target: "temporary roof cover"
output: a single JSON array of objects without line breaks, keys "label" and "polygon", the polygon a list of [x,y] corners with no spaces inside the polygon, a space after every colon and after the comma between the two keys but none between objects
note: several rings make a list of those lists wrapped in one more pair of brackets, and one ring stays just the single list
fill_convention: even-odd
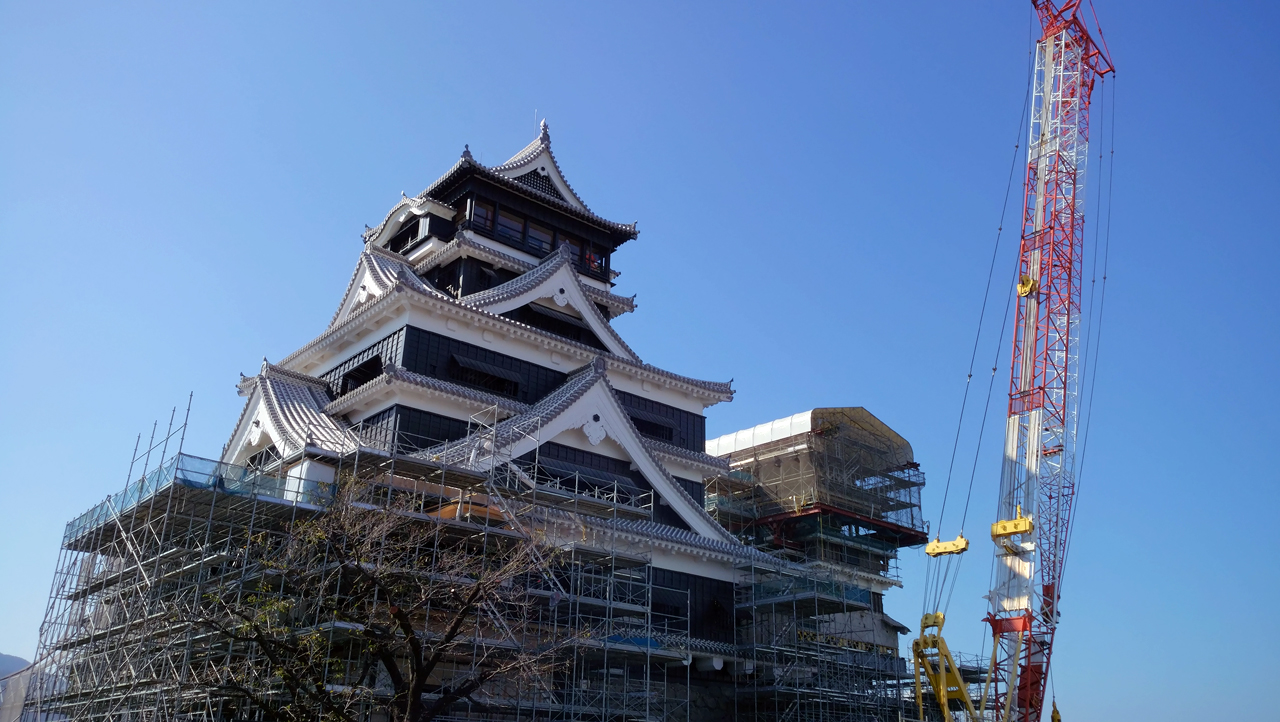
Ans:
[{"label": "temporary roof cover", "polygon": [[850,424],[882,437],[887,437],[903,459],[909,461],[913,456],[910,444],[902,437],[862,407],[835,407],[813,409],[706,441],[706,454],[723,457],[740,451],[824,428],[829,424],[841,422]]}]

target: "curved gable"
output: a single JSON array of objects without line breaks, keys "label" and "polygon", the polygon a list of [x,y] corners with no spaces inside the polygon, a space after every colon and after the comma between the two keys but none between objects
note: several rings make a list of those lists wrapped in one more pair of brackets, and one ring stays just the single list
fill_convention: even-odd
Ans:
[{"label": "curved gable", "polygon": [[324,381],[271,365],[265,361],[258,376],[242,378],[240,391],[248,400],[235,430],[223,451],[223,462],[242,463],[249,456],[271,444],[285,457],[310,449],[317,451],[343,453],[353,448],[357,442],[353,433],[323,410],[330,400]]},{"label": "curved gable", "polygon": [[610,353],[638,364],[640,359],[603,317],[588,296],[571,262],[568,247],[562,246],[541,264],[525,274],[504,284],[460,299],[466,305],[499,315],[542,299],[549,299],[560,307],[569,307],[576,311]]},{"label": "curved gable", "polygon": [[442,296],[440,292],[417,276],[406,258],[368,243],[362,252],[342,300],[329,325],[330,329],[348,318],[358,309],[384,295],[399,283],[424,294]]},{"label": "curved gable", "polygon": [[[497,463],[519,457],[567,432],[580,431],[591,445],[597,445],[607,437],[613,439],[623,449],[653,488],[692,530],[705,537],[731,542],[737,541],[684,491],[661,463],[653,455],[619,403],[607,378],[603,361],[599,359],[573,374],[565,384],[529,410],[499,423],[493,434],[480,434],[423,451],[424,456],[484,473]],[[498,449],[496,455],[487,449],[494,441]]]},{"label": "curved gable", "polygon": [[548,124],[543,120],[540,125],[540,134],[535,140],[503,164],[488,169],[498,175],[510,179],[550,197],[564,202],[580,210],[590,212],[587,206],[566,181],[551,150]]}]

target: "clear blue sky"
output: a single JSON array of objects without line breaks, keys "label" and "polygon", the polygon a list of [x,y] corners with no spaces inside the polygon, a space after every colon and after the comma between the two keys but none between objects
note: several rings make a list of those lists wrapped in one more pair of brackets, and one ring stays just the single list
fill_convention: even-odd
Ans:
[{"label": "clear blue sky", "polygon": [[[0,652],[32,657],[64,522],[123,485],[135,434],[195,393],[187,450],[216,456],[242,407],[233,383],[267,357],[276,361],[320,332],[346,287],[364,224],[376,224],[403,192],[417,193],[455,161],[466,142],[482,163],[500,162],[532,139],[545,116],[567,178],[596,211],[642,230],[616,257],[621,293],[639,293],[639,310],[617,325],[645,360],[696,377],[736,380],[737,400],[710,410],[708,432],[715,435],[820,405],[864,405],[909,438],[929,477],[925,514],[935,519],[1026,84],[1029,3],[1008,2],[664,5],[624,4],[0,3],[0,236],[4,324],[0,345]],[[1277,144],[1280,55],[1277,12],[1271,4],[1096,0],[1117,68],[1114,214],[1106,318],[1094,421],[1055,663],[1055,691],[1069,719],[1222,719],[1275,713],[1258,699],[1273,681],[1258,640],[1275,639],[1277,472],[1265,459],[1277,435]],[[999,422],[981,456],[969,533],[978,540],[950,609],[952,644],[977,651],[990,551],[981,532],[994,510]],[[904,587],[885,602],[894,616],[915,628],[920,614],[921,552],[904,552]],[[1007,282],[1009,242],[997,266],[997,289]],[[983,339],[978,366],[988,365],[996,341]]]}]

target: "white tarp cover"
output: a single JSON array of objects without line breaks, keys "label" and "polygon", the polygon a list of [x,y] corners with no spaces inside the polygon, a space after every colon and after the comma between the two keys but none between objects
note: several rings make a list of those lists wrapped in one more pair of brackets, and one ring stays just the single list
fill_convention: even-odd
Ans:
[{"label": "white tarp cover", "polygon": [[722,456],[759,445],[812,431],[812,417],[815,410],[811,409],[797,414],[706,441],[706,453],[715,456]]}]

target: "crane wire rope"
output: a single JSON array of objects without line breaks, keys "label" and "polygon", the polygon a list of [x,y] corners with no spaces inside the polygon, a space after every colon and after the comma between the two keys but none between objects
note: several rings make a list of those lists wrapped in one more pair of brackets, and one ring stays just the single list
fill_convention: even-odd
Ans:
[{"label": "crane wire rope", "polygon": [[[1093,359],[1089,367],[1093,371],[1088,379],[1089,384],[1087,413],[1083,426],[1083,436],[1080,449],[1075,495],[1078,502],[1080,487],[1080,480],[1083,476],[1084,466],[1087,456],[1089,434],[1092,418],[1092,404],[1096,389],[1097,367],[1106,294],[1109,263],[1109,254],[1114,182],[1115,109],[1116,101],[1116,77],[1112,77],[1112,95],[1109,120],[1111,126],[1108,140],[1110,146],[1108,166],[1106,218],[1103,242],[1103,263],[1097,326],[1097,336],[1093,350]],[[1074,535],[1074,526],[1070,526],[1068,530],[1063,556],[1063,566],[1070,551]]]},{"label": "crane wire rope", "polygon": [[[1019,115],[1019,121],[1001,213],[994,244],[967,375],[942,501],[935,533],[940,533],[944,521],[950,486],[967,406],[967,402],[986,312],[990,298],[990,291],[1006,218],[1014,174],[1018,166],[1019,152],[1026,122],[1033,76],[1035,45],[1034,38],[1034,13],[1030,13],[1029,36],[1031,40],[1028,55],[1027,85],[1024,91],[1024,103]],[[922,605],[922,615],[931,607],[939,610],[949,577],[951,583],[948,604],[958,578],[960,565],[957,560],[952,576],[953,560],[949,554],[940,566],[935,567],[933,557],[928,561]],[[974,469],[968,485],[961,528],[961,534],[971,499],[977,462],[977,451],[975,451]],[[996,372],[994,367],[980,428],[984,429],[990,405],[990,400]],[[997,342],[997,361],[993,366],[998,367],[999,352],[1007,325],[1009,304],[1007,300],[1001,335]],[[980,450],[982,434],[980,430],[978,445]],[[1011,292],[1005,296],[1012,299],[1012,283]]]},{"label": "crane wire rope", "polygon": [[[1086,400],[1081,404],[1082,412],[1077,415],[1076,424],[1080,426],[1080,415],[1084,417],[1079,462],[1073,470],[1075,479],[1075,497],[1079,497],[1079,479],[1083,474],[1092,417],[1092,404],[1096,387],[1097,365],[1100,346],[1103,316],[1105,311],[1106,284],[1109,264],[1110,231],[1114,180],[1115,78],[1112,83],[1112,95],[1109,117],[1105,90],[1107,81],[1103,75],[1100,97],[1100,127],[1105,128],[1108,120],[1110,124],[1107,140],[1109,148],[1106,170],[1107,195],[1105,209],[1105,231],[1102,242],[1102,281],[1099,297],[1096,323],[1093,314],[1093,301],[1097,275],[1099,235],[1103,230],[1101,221],[1096,227],[1092,262],[1090,294],[1088,307],[1085,343],[1080,374],[1081,386],[1089,385]],[[1061,563],[1064,570],[1075,530],[1074,525],[1069,524]],[[1052,666],[1048,666],[1047,671],[1052,697],[1056,704],[1056,684]],[[988,587],[994,583],[996,563],[994,556],[990,565]],[[1099,214],[1102,213],[1102,183],[1099,181],[1097,194]],[[1103,148],[1099,148],[1099,166],[1103,165]],[[943,610],[950,608],[951,593]],[[985,654],[987,641],[984,637],[983,650]],[[1059,577],[1059,596],[1062,581]],[[995,644],[994,636],[989,643]],[[1090,349],[1093,355],[1090,361]],[[975,472],[977,459],[975,454]]]},{"label": "crane wire rope", "polygon": [[[994,386],[998,371],[1000,355],[1004,347],[1004,340],[1008,327],[1008,322],[1010,315],[1010,307],[1014,298],[1015,282],[1011,280],[1001,331],[996,344],[996,356],[993,361],[983,413],[976,444],[966,500],[961,522],[962,531],[966,522],[979,461],[982,442],[989,413]],[[944,612],[948,610],[955,588],[955,579],[953,581],[944,606]],[[1015,272],[1012,278],[1018,277]]]}]

